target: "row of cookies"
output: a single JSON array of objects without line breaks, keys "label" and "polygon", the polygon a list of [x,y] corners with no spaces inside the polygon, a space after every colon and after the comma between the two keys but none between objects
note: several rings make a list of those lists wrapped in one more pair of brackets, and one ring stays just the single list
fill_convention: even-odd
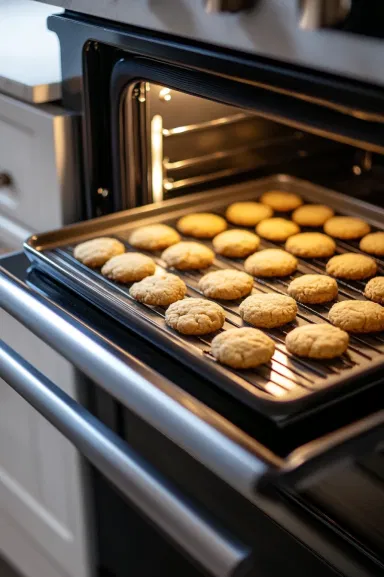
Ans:
[{"label": "row of cookies", "polygon": [[[324,227],[324,232],[334,238],[346,240],[355,240],[364,237],[360,243],[360,250],[378,256],[384,256],[384,232],[377,232],[371,233],[371,226],[360,218],[345,216],[335,216],[332,207],[320,204],[304,204],[302,199],[298,194],[279,191],[270,191],[262,195],[258,202],[251,201],[237,202],[230,205],[225,212],[226,219],[231,223],[238,226],[253,227],[259,225],[257,231],[259,235],[277,242],[284,242],[288,237],[300,232],[300,226],[311,228]],[[271,218],[274,210],[285,213],[293,210],[290,220],[282,218]]]},{"label": "row of cookies", "polygon": [[[120,254],[125,250],[124,245],[115,239],[99,238],[77,245],[74,256],[89,266],[99,266],[103,264],[102,274],[113,280],[121,282],[134,282],[154,274],[156,266],[150,257],[136,253]],[[244,263],[245,270],[253,276],[262,277],[287,276],[295,271],[298,263],[295,257],[279,249],[266,249],[250,256]],[[240,298],[251,291],[251,280],[246,274],[233,270],[215,272],[202,279],[201,289],[209,298]],[[165,250],[162,255],[167,265],[182,270],[207,268],[213,262],[214,254],[207,246],[192,242],[179,242]],[[340,278],[365,278],[376,273],[376,264],[374,260],[362,255],[348,253],[337,256],[330,260],[327,266],[327,273]],[[306,298],[300,302],[315,303],[326,302],[336,296],[337,284],[323,275],[304,275],[292,283],[292,296],[297,297],[300,292]],[[139,234],[146,242],[146,248],[148,248],[148,239],[152,247],[158,247],[160,242],[164,245],[175,240],[176,231],[164,225],[153,225],[138,229],[131,236]],[[365,296],[377,302],[383,302],[383,278],[379,277],[368,282]],[[111,254],[119,253],[110,259]],[[227,234],[234,231],[228,231],[221,234]],[[175,279],[172,285],[177,285]]]},{"label": "row of cookies", "polygon": [[[230,329],[219,333],[213,339],[211,345],[211,354],[221,363],[236,369],[250,369],[269,362],[275,351],[275,342],[259,329],[248,327]],[[314,359],[331,359],[341,355],[346,351],[349,343],[349,336],[346,331],[326,323],[305,325],[295,328],[287,334],[285,342],[288,351],[300,357],[306,357]],[[204,335],[221,330],[225,320],[225,312],[217,303],[196,298],[188,298],[174,303],[167,309],[165,317],[166,324],[178,332],[188,335]],[[264,328],[272,328],[295,318],[297,307],[295,301],[282,295],[270,294],[262,294],[249,297],[242,303],[241,316],[247,323]]]},{"label": "row of cookies", "polygon": [[[312,245],[320,245],[325,242],[325,256],[330,256],[335,252],[336,246],[330,237],[346,240],[354,240],[363,237],[360,243],[360,250],[378,256],[384,256],[384,232],[371,232],[369,224],[359,218],[346,216],[335,216],[333,211],[329,206],[311,204],[300,206],[292,213],[292,220],[273,216],[273,210],[270,205],[264,203],[270,198],[273,205],[278,205],[281,211],[291,210],[291,207],[303,203],[299,196],[289,193],[271,192],[261,196],[260,202],[237,202],[230,205],[227,209],[225,215],[229,222],[238,226],[256,227],[256,232],[260,237],[275,242],[284,242],[289,238],[300,233],[300,226],[311,227],[319,227],[324,226],[324,231],[329,237],[322,236],[318,233],[307,233],[304,250],[312,247],[312,253],[317,251]],[[211,213],[194,213],[181,218],[177,223],[177,227],[183,234],[197,238],[212,238],[224,231],[228,227],[225,221],[221,216]],[[294,242],[299,248],[303,241],[298,237]],[[323,257],[321,252],[315,256]]]}]

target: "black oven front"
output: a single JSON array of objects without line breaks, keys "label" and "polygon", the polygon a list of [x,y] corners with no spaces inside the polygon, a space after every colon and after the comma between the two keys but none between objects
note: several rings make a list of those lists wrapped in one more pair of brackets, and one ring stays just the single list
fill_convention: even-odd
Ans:
[{"label": "black oven front", "polygon": [[[235,52],[141,31],[67,12],[49,19],[49,27],[58,34],[61,45],[65,105],[83,113],[84,182],[85,186],[84,213],[85,219],[118,213],[126,208],[160,206],[164,200],[176,202],[193,193],[219,194],[223,187],[245,185],[254,179],[283,173],[332,188],[382,207],[383,203],[382,185],[384,142],[384,92],[381,88]],[[251,575],[337,575],[379,575],[384,567],[382,524],[384,519],[383,454],[371,451],[354,462],[342,463],[321,482],[305,484],[295,491],[278,488],[266,498],[270,503],[268,516],[175,446],[167,438],[147,426],[119,402],[89,383],[88,410],[149,462],[197,507],[202,507],[216,523],[230,529],[256,556]],[[197,376],[184,365],[108,320],[108,326],[122,348],[130,347],[136,357],[157,358],[162,370],[181,385],[282,458],[300,446],[382,408],[382,394],[371,382],[363,394],[346,396],[343,403],[292,421],[288,427],[267,421],[230,396],[207,385],[205,376]],[[97,471],[92,469],[100,575],[107,577],[120,577],[131,569],[133,576],[200,575],[205,570],[194,565],[145,521]],[[51,298],[64,299],[65,290],[32,271],[28,281]],[[84,312],[100,329],[106,321],[102,314],[88,309]],[[287,510],[296,511],[290,535],[283,520]],[[333,545],[323,548],[313,536],[325,534]],[[66,297],[66,307],[77,297]],[[299,518],[301,530],[292,529]],[[239,575],[247,569],[241,565]]]}]

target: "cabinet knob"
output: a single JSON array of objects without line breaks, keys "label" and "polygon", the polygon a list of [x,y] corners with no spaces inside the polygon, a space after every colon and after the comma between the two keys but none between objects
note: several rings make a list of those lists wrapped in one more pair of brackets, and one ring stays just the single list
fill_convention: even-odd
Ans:
[{"label": "cabinet knob", "polygon": [[6,187],[11,185],[12,181],[11,176],[5,172],[0,172],[0,187]]},{"label": "cabinet knob", "polygon": [[344,20],[347,16],[351,9],[352,0],[299,0],[300,23],[299,24],[301,28],[308,29],[316,29],[335,26]]},{"label": "cabinet knob", "polygon": [[255,5],[255,0],[205,0],[206,13],[232,12],[233,13],[248,10]]}]

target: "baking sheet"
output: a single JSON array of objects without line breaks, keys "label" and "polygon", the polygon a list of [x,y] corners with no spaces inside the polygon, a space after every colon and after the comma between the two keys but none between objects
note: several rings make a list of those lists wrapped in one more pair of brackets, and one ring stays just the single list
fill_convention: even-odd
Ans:
[{"label": "baking sheet", "polygon": [[[114,236],[124,242],[127,251],[136,250],[128,244],[128,238],[133,229],[148,224],[161,222],[174,226],[178,218],[193,211],[212,211],[221,214],[232,201],[256,199],[265,191],[276,189],[298,193],[308,202],[323,203],[333,207],[336,213],[358,216],[368,221],[374,229],[383,229],[384,211],[378,208],[301,180],[283,174],[267,178],[143,207],[88,221],[48,233],[35,235],[26,242],[25,249],[32,262],[49,275],[64,283],[117,320],[201,373],[215,384],[254,408],[278,419],[297,414],[338,398],[372,382],[372,371],[384,377],[384,333],[352,336],[349,349],[341,358],[328,361],[295,358],[286,349],[284,343],[286,333],[297,325],[327,321],[327,312],[333,303],[322,305],[303,305],[298,303],[299,313],[296,321],[280,328],[266,331],[275,341],[276,351],[270,363],[252,370],[235,371],[217,363],[210,353],[210,343],[215,334],[198,337],[185,337],[166,327],[164,319],[165,310],[158,307],[150,307],[134,301],[129,295],[129,285],[120,285],[102,277],[99,271],[87,268],[73,257],[73,249],[76,244],[90,238],[100,236]],[[301,274],[325,272],[326,259],[299,260],[298,271],[288,278],[255,279],[253,292],[276,292],[285,295],[290,281]],[[223,258],[218,254],[212,267],[203,271],[172,271],[184,280],[188,288],[187,296],[204,298],[198,289],[198,280],[208,271],[223,268],[236,268],[243,271],[243,261]],[[340,279],[338,300],[363,299],[364,282],[346,282]],[[217,301],[225,308],[227,316],[223,330],[244,324],[238,313],[239,302]],[[337,252],[359,251],[357,242],[339,241],[337,245]],[[165,266],[159,253],[146,253],[153,257],[160,272]],[[262,241],[260,248],[282,247],[276,243]],[[384,261],[377,259],[380,274],[384,274]],[[199,241],[210,246],[212,241]]]}]

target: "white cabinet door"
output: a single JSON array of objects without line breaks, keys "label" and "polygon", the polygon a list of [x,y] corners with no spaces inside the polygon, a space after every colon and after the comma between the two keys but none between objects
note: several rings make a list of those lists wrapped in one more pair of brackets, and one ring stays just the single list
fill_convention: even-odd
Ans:
[{"label": "white cabinet door", "polygon": [[54,229],[80,219],[80,201],[81,197],[79,168],[78,117],[71,112],[58,106],[49,104],[34,106],[0,94],[0,215],[11,219],[20,226],[37,231]]},{"label": "white cabinet door", "polygon": [[[83,473],[84,466],[79,455],[66,439],[4,382],[0,378],[0,552],[29,577],[90,577],[89,537],[86,519],[87,507]],[[6,313],[0,311],[0,335],[12,348],[71,396],[77,398],[78,375],[71,365]]]}]

